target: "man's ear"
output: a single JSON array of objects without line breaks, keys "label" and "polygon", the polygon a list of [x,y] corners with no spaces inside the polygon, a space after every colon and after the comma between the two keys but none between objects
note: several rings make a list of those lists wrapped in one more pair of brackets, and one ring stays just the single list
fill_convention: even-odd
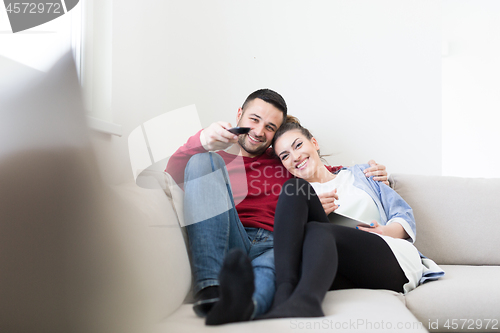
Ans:
[{"label": "man's ear", "polygon": [[243,109],[240,107],[238,110],[237,114],[236,123],[237,124],[238,124],[243,114]]}]

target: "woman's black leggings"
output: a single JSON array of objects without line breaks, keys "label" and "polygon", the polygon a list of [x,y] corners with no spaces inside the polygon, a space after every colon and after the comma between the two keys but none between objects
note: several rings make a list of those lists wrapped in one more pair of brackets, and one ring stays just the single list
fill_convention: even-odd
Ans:
[{"label": "woman's black leggings", "polygon": [[274,228],[274,244],[277,290],[273,308],[287,300],[292,293],[306,294],[316,297],[320,303],[328,290],[354,288],[387,289],[399,292],[403,292],[403,285],[408,281],[389,246],[382,238],[374,234],[355,229],[331,224],[318,197],[309,183],[302,179],[291,179],[285,183],[276,208]]}]

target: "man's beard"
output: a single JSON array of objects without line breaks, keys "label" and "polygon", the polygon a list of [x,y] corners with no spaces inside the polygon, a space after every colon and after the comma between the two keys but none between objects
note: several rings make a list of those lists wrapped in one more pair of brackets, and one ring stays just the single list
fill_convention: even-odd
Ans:
[{"label": "man's beard", "polygon": [[241,148],[248,153],[252,155],[258,156],[261,155],[267,150],[268,146],[265,145],[257,147],[256,149],[251,149],[246,145],[246,141],[245,141],[248,134],[244,134],[246,135],[240,135],[238,139],[238,142]]}]

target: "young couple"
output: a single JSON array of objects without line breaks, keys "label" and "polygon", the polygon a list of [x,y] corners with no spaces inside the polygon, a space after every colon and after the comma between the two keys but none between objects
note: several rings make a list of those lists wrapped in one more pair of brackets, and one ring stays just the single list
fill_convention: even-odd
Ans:
[{"label": "young couple", "polygon": [[[287,117],[287,107],[283,98],[273,90],[263,89],[250,94],[237,113],[236,126],[251,128],[247,134],[235,135],[227,130],[233,126],[228,122],[215,122],[193,136],[170,158],[166,170],[185,191],[184,211],[194,283],[195,301],[193,309],[199,316],[206,317],[206,325],[215,325],[258,318],[322,316],[321,303],[328,289],[349,288],[373,288],[407,292],[418,285],[424,270],[418,251],[411,244],[415,237],[415,224],[411,208],[391,189],[381,182],[388,182],[385,167],[376,164],[355,166],[348,168],[324,166],[319,155],[319,145],[309,132],[291,117]],[[373,225],[357,230],[330,224],[327,215],[335,210]]]}]

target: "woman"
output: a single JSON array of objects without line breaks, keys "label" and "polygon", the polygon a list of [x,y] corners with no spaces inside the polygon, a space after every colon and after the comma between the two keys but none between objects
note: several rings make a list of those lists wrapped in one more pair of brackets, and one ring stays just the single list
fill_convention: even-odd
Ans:
[{"label": "woman", "polygon": [[[324,315],[320,306],[327,290],[352,288],[388,289],[396,292],[407,293],[423,281],[428,270],[423,264],[421,255],[413,245],[416,230],[412,209],[396,192],[384,184],[365,178],[363,171],[369,165],[357,165],[334,174],[329,167],[322,163],[319,153],[319,144],[309,131],[300,125],[296,118],[289,117],[286,123],[275,134],[273,148],[283,164],[297,179],[292,179],[285,183],[276,208],[274,234],[275,238],[276,292],[272,308],[264,318],[293,317],[316,317]],[[317,195],[337,189],[338,198],[335,212],[369,223],[371,227],[350,228],[331,224]],[[435,279],[445,273],[439,269],[432,272]]]}]

